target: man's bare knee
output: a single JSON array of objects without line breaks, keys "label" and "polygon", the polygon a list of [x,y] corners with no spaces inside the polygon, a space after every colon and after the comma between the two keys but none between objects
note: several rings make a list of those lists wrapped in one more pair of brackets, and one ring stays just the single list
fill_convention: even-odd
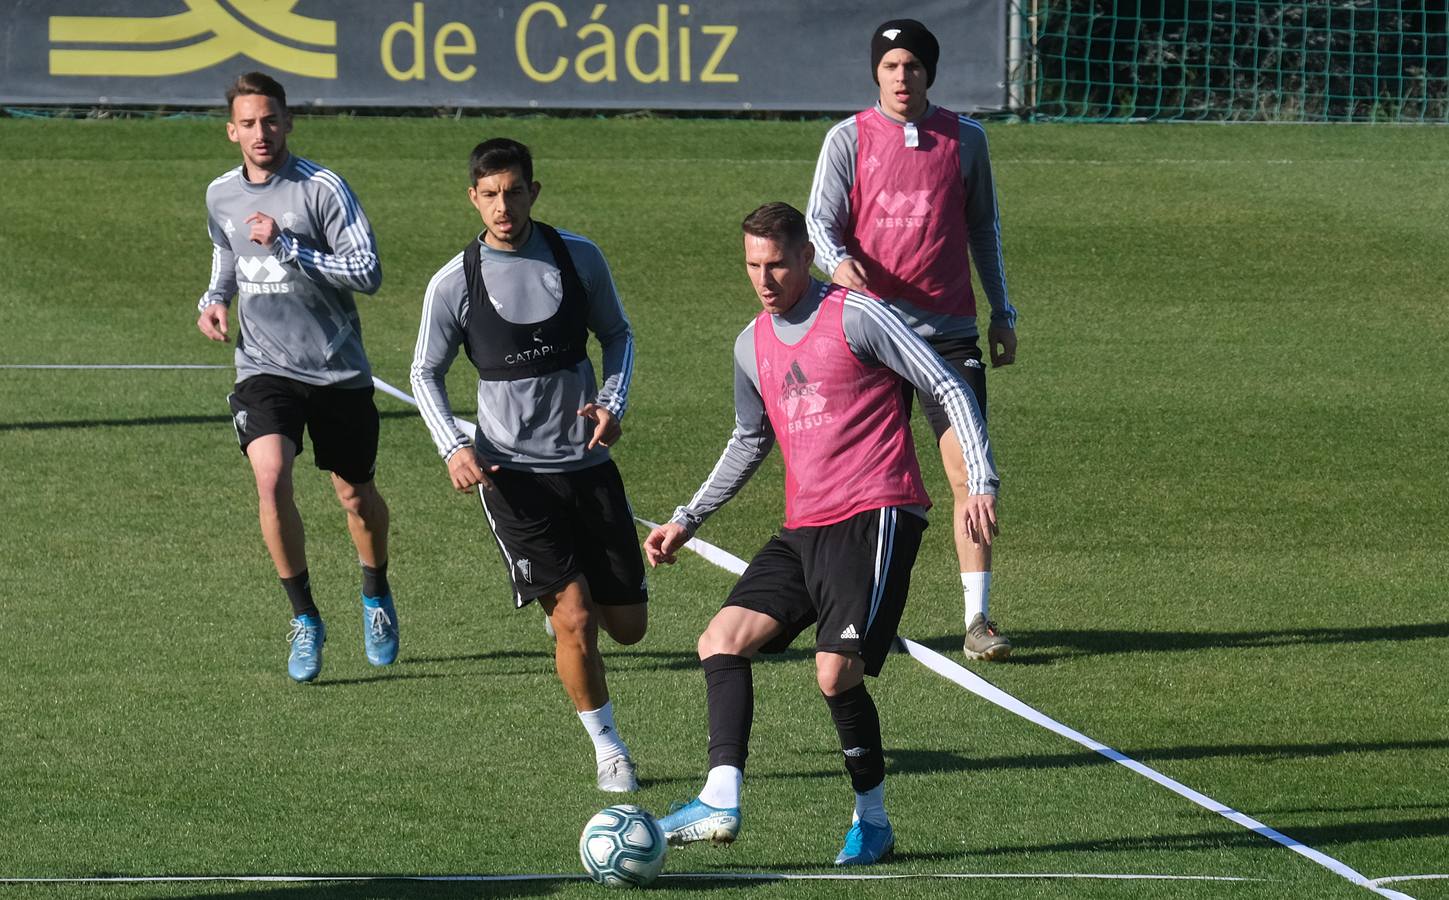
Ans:
[{"label": "man's bare knee", "polygon": [[864,662],[857,654],[838,654],[820,652],[816,658],[818,687],[825,696],[832,697],[848,692],[863,682],[864,676]]}]

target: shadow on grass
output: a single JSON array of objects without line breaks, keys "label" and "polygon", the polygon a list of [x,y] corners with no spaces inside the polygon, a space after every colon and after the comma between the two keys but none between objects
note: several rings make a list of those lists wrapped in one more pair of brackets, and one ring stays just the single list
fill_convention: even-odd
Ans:
[{"label": "shadow on grass", "polygon": [[[973,850],[971,855],[982,856],[1069,852],[1113,852],[1180,851],[1264,846],[1275,842],[1254,832],[1241,830],[1227,833],[1209,832],[1170,835],[1132,836],[1113,836],[1100,839],[1041,844],[991,847]],[[1449,816],[1423,819],[1403,819],[1395,821],[1293,826],[1267,823],[1287,836],[1310,847],[1320,848],[1360,843],[1449,836]]]},{"label": "shadow on grass", "polygon": [[[209,424],[228,424],[233,418],[228,414],[211,415],[188,415],[154,416],[131,418],[32,421],[0,423],[0,434],[7,431],[85,429],[104,427],[146,427]],[[416,418],[418,414],[414,411],[400,410],[379,411],[379,417],[385,419]]]},{"label": "shadow on grass", "polygon": [[[1237,760],[1258,758],[1278,760],[1329,757],[1352,753],[1449,750],[1449,738],[1407,741],[1306,743],[1302,744],[1242,744],[1122,749],[1126,756],[1144,763],[1221,758]],[[1027,771],[1117,765],[1111,760],[1090,750],[1070,753],[985,757],[931,749],[896,749],[886,748],[887,775],[932,774],[951,772],[987,772],[1021,770]],[[755,773],[754,778],[842,778],[844,766],[807,771]],[[1442,804],[1424,804],[1410,807],[1396,804],[1385,808],[1400,810],[1415,809],[1438,810],[1447,808]],[[821,750],[819,755],[839,759],[839,751]],[[1350,808],[1338,811],[1370,810],[1382,807]]]},{"label": "shadow on grass", "polygon": [[[694,651],[650,651],[604,645],[604,656],[611,671],[696,671],[700,669],[700,661]],[[462,662],[494,662],[504,660],[539,660],[551,664],[555,656],[550,649],[532,650],[504,650],[481,653],[408,657],[399,660],[398,665],[440,664]],[[814,649],[792,648],[781,653],[757,655],[753,662],[757,665],[805,660],[814,661]],[[519,674],[515,673],[501,673],[490,671],[489,674]]]},{"label": "shadow on grass", "polygon": [[236,891],[214,890],[175,896],[173,900],[199,900],[203,898],[226,897],[236,900],[313,900],[391,900],[395,898],[442,898],[446,900],[463,900],[467,898],[522,897],[546,896],[554,893],[570,879],[563,878],[529,881],[491,882],[412,881],[381,875],[375,881],[290,884],[278,884],[241,889]]},{"label": "shadow on grass", "polygon": [[[451,900],[475,898],[531,897],[552,895],[567,884],[587,881],[581,877],[557,876],[524,881],[489,882],[410,881],[401,876],[378,875],[376,881],[297,884],[281,884],[227,891],[221,881],[216,884],[224,889],[174,896],[172,900],[201,900],[218,896],[246,900],[380,900],[419,898]],[[718,873],[703,872],[671,877],[667,874],[655,887],[666,887],[672,891],[718,891],[727,885],[730,889],[757,887],[770,883],[768,878],[729,878],[734,873],[755,873],[753,869],[733,869]],[[828,865],[761,867],[760,873],[795,869],[828,870]]]},{"label": "shadow on grass", "polygon": [[443,673],[415,672],[390,672],[382,674],[346,679],[317,680],[307,685],[308,689],[319,689],[328,687],[364,685],[392,681],[446,678],[450,676]]},{"label": "shadow on grass", "polygon": [[[1414,641],[1449,637],[1449,622],[1419,624],[1345,628],[1314,628],[1244,631],[1167,632],[1111,630],[1011,630],[1009,634],[1016,646],[1008,665],[1046,664],[1079,657],[1152,652],[1188,652],[1216,649],[1268,649],[1280,647]],[[960,646],[960,636],[953,634],[918,641],[938,652],[954,657]]]}]

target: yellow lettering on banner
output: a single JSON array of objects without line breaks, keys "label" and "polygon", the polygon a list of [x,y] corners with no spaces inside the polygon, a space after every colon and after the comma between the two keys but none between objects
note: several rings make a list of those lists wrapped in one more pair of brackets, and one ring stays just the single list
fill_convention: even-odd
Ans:
[{"label": "yellow lettering on banner", "polygon": [[716,72],[718,67],[738,33],[738,26],[704,26],[699,30],[708,35],[720,35],[721,39],[706,62],[700,76],[701,82],[728,83],[738,83],[739,77],[738,73]]},{"label": "yellow lettering on banner", "polygon": [[[625,47],[625,64],[632,77],[640,83],[651,83],[669,80],[669,66],[668,5],[658,4],[657,8],[658,16],[656,24],[644,23],[635,26],[628,34]],[[655,67],[652,72],[644,72],[638,64],[637,52],[640,39],[645,37],[653,37],[657,46],[657,59]]]},{"label": "yellow lettering on banner", "polygon": [[[477,70],[475,65],[469,64],[463,70],[454,71],[449,66],[445,57],[466,54],[471,56],[476,54],[476,45],[474,33],[465,25],[459,22],[451,22],[445,24],[436,34],[434,46],[434,60],[436,68],[445,79],[455,82],[465,81],[473,77]],[[448,43],[449,35],[461,35],[463,43],[454,45]]]},{"label": "yellow lettering on banner", "polygon": [[[727,55],[739,33],[738,25],[701,25],[697,31],[716,40],[701,72],[694,72],[690,4],[656,3],[654,19],[633,24],[625,34],[625,22],[612,25],[604,21],[609,6],[607,2],[593,2],[587,21],[572,32],[579,42],[577,55],[559,54],[542,70],[528,54],[529,39],[536,16],[551,17],[556,28],[563,32],[571,26],[560,4],[551,0],[537,0],[524,7],[514,30],[515,51],[521,71],[534,82],[551,83],[562,79],[570,69],[580,82],[591,84],[619,81],[619,35],[623,35],[623,62],[629,79],[641,85],[670,82],[674,58],[672,44],[678,47],[678,81],[686,84],[695,80],[708,83],[739,83],[740,74],[725,70]],[[441,54],[446,32],[455,27],[465,32],[463,47],[450,47],[448,53],[475,52],[472,34],[455,22],[438,33],[436,54]],[[440,55],[436,64],[445,77],[459,81],[472,75],[474,66],[467,67],[468,76],[445,69]],[[670,19],[675,12],[680,17],[677,29]]]},{"label": "yellow lettering on banner", "polygon": [[534,16],[542,12],[547,12],[552,15],[558,28],[562,29],[568,25],[567,20],[560,8],[553,3],[542,0],[529,4],[520,16],[515,31],[515,51],[520,67],[529,78],[535,81],[547,83],[558,80],[567,69],[568,60],[564,57],[557,57],[553,66],[547,71],[541,71],[533,65],[527,51],[527,36],[530,23]]},{"label": "yellow lettering on banner", "polygon": [[[597,83],[601,81],[617,81],[617,57],[616,40],[613,32],[609,27],[598,22],[607,8],[607,4],[599,3],[594,6],[590,19],[590,23],[580,28],[577,34],[581,41],[596,34],[600,39],[598,43],[583,50],[575,59],[575,70],[580,80],[589,83]],[[602,65],[594,70],[587,69],[585,61],[597,56],[603,57]]]},{"label": "yellow lettering on banner", "polygon": [[[678,29],[679,51],[679,77],[681,82],[691,82],[690,29],[686,26],[682,26]],[[687,5],[680,5],[677,10],[682,18],[689,15],[691,8]]]},{"label": "yellow lettering on banner", "polygon": [[[412,4],[412,21],[397,21],[387,27],[382,36],[380,48],[381,62],[386,73],[396,81],[415,80],[425,80],[424,33],[424,5],[421,1]],[[412,39],[412,64],[405,70],[397,67],[394,56],[394,43],[399,34],[407,33]]]}]

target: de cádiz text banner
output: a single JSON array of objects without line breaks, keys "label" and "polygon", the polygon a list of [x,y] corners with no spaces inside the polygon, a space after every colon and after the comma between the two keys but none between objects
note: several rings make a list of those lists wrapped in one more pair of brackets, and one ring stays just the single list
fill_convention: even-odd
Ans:
[{"label": "de c\u00e1diz text banner", "polygon": [[484,0],[4,0],[0,17],[0,102],[15,104],[159,104],[219,106],[226,82],[245,70],[265,70],[285,84],[290,104],[335,106],[765,110],[853,110],[866,106],[877,95],[868,60],[871,32],[883,19],[906,15],[923,21],[938,37],[943,48],[931,100],[963,112],[1004,107],[1006,0],[928,0],[897,5],[859,0],[688,0],[684,2],[557,0],[502,2]]}]

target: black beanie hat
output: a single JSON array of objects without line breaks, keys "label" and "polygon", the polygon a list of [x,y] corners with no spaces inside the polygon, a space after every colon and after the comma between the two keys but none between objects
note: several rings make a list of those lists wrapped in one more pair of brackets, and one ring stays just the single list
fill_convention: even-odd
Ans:
[{"label": "black beanie hat", "polygon": [[883,56],[891,50],[899,48],[908,50],[920,60],[926,71],[928,88],[934,82],[939,54],[939,45],[935,36],[919,21],[912,19],[894,19],[882,23],[874,32],[871,43],[871,64],[872,76],[878,85],[878,67]]}]

